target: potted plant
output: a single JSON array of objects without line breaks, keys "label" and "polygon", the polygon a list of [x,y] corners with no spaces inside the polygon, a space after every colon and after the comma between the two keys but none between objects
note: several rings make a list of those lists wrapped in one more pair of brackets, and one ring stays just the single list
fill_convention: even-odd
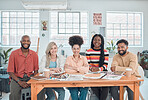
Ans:
[{"label": "potted plant", "polygon": [[141,67],[142,65],[143,70],[144,68],[145,76],[148,77],[148,50],[144,50],[143,52],[139,54],[140,59],[139,63]]},{"label": "potted plant", "polygon": [[108,46],[106,49],[109,51],[109,55],[111,58],[117,53],[115,52],[116,46],[116,40],[115,43],[112,39],[110,42],[107,42]]},{"label": "potted plant", "polygon": [[0,56],[3,60],[3,62],[4,66],[8,64],[7,63],[9,59],[9,52],[14,48],[9,48],[9,49],[5,51],[4,49],[2,54],[2,52],[0,52]]}]

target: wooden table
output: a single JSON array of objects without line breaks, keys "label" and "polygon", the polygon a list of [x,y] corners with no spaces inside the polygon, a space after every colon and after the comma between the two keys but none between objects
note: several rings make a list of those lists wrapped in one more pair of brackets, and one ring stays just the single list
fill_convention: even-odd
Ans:
[{"label": "wooden table", "polygon": [[138,79],[134,76],[130,76],[132,77],[128,78],[125,76],[124,76],[119,80],[109,80],[99,79],[95,80],[89,79],[85,79],[82,81],[64,81],[48,80],[44,80],[40,81],[34,80],[32,79],[27,82],[30,84],[31,84],[31,100],[37,100],[37,95],[43,88],[48,87],[91,87],[108,86],[120,86],[120,100],[123,100],[124,91],[123,87],[126,86],[128,86],[134,93],[134,100],[139,100],[139,82],[144,80],[140,79]]}]

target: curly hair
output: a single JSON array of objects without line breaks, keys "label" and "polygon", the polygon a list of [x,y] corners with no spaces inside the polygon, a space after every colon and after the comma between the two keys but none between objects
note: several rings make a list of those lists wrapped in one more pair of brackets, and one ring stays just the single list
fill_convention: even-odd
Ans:
[{"label": "curly hair", "polygon": [[69,46],[70,44],[73,48],[73,45],[77,44],[78,46],[79,44],[80,48],[83,43],[83,38],[81,36],[75,35],[76,36],[71,36],[69,39]]}]

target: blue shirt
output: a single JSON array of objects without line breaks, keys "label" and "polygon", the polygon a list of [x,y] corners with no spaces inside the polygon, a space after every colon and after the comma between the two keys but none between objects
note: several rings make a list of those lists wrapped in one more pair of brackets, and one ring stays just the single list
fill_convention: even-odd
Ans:
[{"label": "blue shirt", "polygon": [[57,65],[56,62],[54,62],[50,61],[49,69],[50,68],[56,68]]}]

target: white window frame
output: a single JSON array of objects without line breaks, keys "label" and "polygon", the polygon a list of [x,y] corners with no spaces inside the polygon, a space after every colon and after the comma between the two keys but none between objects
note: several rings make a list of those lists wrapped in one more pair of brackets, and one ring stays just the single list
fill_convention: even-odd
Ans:
[{"label": "white window frame", "polygon": [[[106,33],[107,41],[109,42],[111,41],[108,41],[112,39],[108,38],[109,35],[108,30],[113,30],[113,34],[112,36],[114,37],[113,40],[116,41],[120,39],[121,39],[121,37],[119,38],[115,38],[115,32],[114,31],[116,30],[120,30],[120,36],[123,35],[123,33],[122,35],[121,32],[121,30],[123,30],[121,26],[123,24],[127,24],[127,29],[125,29],[127,32],[127,33],[128,34],[124,34],[125,35],[126,35],[126,39],[128,42],[128,37],[127,39],[128,35],[133,35],[133,40],[132,38],[133,44],[132,46],[129,42],[129,46],[132,47],[143,47],[143,13],[141,12],[136,12],[122,11],[108,11],[106,14],[106,19],[107,21],[107,16],[108,18],[107,14],[109,13],[122,14],[127,14],[127,17],[129,13],[130,14],[133,14],[134,18],[132,19],[135,19],[135,14],[140,14],[141,19],[140,22],[142,23],[133,23],[135,22],[129,24],[137,25],[136,24],[142,25],[140,27],[140,29],[136,29],[135,27],[135,25],[133,29],[128,29],[129,22],[128,21],[128,17],[127,18],[127,22],[125,23],[109,23],[106,21],[106,25],[107,27],[106,28]],[[141,40],[140,43],[141,41],[140,45],[135,44],[136,39],[135,39],[134,35],[135,37],[136,33],[130,34],[128,33],[129,30],[135,30],[133,31],[138,30],[142,31],[140,33],[141,38],[136,40]],[[114,24],[120,24],[120,28],[119,29],[115,29]],[[108,24],[113,24],[113,28],[110,28],[107,26]]]},{"label": "white window frame", "polygon": [[[8,46],[12,47],[16,47],[21,46],[19,45],[21,44],[16,42],[20,41],[20,38],[18,37],[19,35],[17,34],[19,34],[18,30],[20,29],[24,30],[22,35],[25,35],[25,33],[26,35],[25,31],[27,28],[25,28],[25,25],[31,24],[29,25],[32,26],[27,29],[31,30],[31,34],[29,31],[27,34],[27,35],[29,35],[31,39],[32,43],[31,47],[32,46],[33,47],[37,45],[37,42],[35,43],[32,41],[36,41],[39,39],[37,38],[34,40],[34,38],[31,38],[32,35],[32,37],[35,36],[39,37],[40,28],[39,23],[40,25],[39,18],[40,20],[40,15],[39,11],[34,11],[18,10],[12,10],[6,11],[8,10],[4,10],[0,12],[1,14],[1,29],[0,27],[1,35],[0,33],[1,37],[1,46],[4,47],[10,47]],[[16,43],[14,44],[10,44],[10,41],[7,42],[9,42],[8,45],[3,44],[3,36],[4,32],[3,34],[3,29],[9,29],[9,30],[8,34],[7,34],[9,38],[8,40],[10,40],[11,32],[10,34],[10,29],[14,29],[16,30],[15,39],[16,39],[15,41]],[[12,12],[16,13],[16,17],[15,15],[14,17],[9,15],[8,17],[3,17],[2,13],[4,13],[7,12],[10,14]],[[25,19],[26,18],[30,18],[31,20],[31,22],[29,23],[25,22]],[[11,24],[14,23],[16,24],[16,27],[14,28],[10,28],[10,24]],[[8,28],[4,28],[3,25],[3,23],[7,23],[9,26]],[[25,17],[25,12],[26,13],[31,13],[31,16],[29,17]],[[11,18],[16,18],[16,21],[12,22],[10,22],[10,17]],[[3,22],[3,18],[8,18],[9,20],[8,22]],[[18,17],[18,13],[24,13],[24,16],[20,17],[19,15]],[[38,33],[37,34],[33,34],[33,30],[38,30]],[[32,24],[33,26],[33,24],[38,25],[38,28],[33,28]],[[23,23],[24,28],[20,28],[19,25],[20,24]],[[34,17],[33,14],[33,13],[37,13],[38,15],[38,17]],[[33,18],[36,18],[38,21],[36,24],[34,20],[33,22]],[[24,22],[19,22],[18,20],[22,18],[24,21]],[[35,31],[34,33],[36,33]]]},{"label": "white window frame", "polygon": [[[87,13],[87,23],[82,23],[80,18],[80,25],[79,23],[80,29],[80,34],[76,33],[66,33],[65,32],[65,36],[68,35],[79,35],[83,37],[83,34],[82,36],[81,34],[81,29],[83,29],[81,26],[81,24],[87,24],[87,28],[83,28],[86,29],[87,29],[87,34],[86,32],[87,38],[87,39],[82,38],[85,39],[83,40],[87,42],[88,43],[83,42],[85,43],[81,46],[86,47],[88,47],[89,43],[89,15],[87,11],[65,11],[68,12],[73,13],[71,12],[78,13],[76,12],[82,13],[80,12],[84,13],[83,12]],[[51,25],[53,22],[51,22],[51,12],[48,13],[50,13],[49,16],[50,14],[49,21],[49,25],[50,29],[49,32],[50,30],[49,35],[49,42],[59,40],[60,41],[61,40],[65,41],[63,40],[66,40],[66,43],[64,43],[64,47],[69,47],[68,40],[68,38],[64,39],[52,39],[51,34],[53,34],[52,31],[52,29],[57,29],[57,33],[56,31],[57,36],[60,35],[61,35],[61,33],[58,33],[59,27],[58,28],[59,23],[57,18],[57,27],[56,28],[52,28]],[[58,46],[59,45],[63,43],[56,42]],[[57,12],[57,17],[58,19],[58,14],[59,12],[63,12],[64,11],[61,11]],[[64,33],[62,33],[63,36],[64,34]]]}]

